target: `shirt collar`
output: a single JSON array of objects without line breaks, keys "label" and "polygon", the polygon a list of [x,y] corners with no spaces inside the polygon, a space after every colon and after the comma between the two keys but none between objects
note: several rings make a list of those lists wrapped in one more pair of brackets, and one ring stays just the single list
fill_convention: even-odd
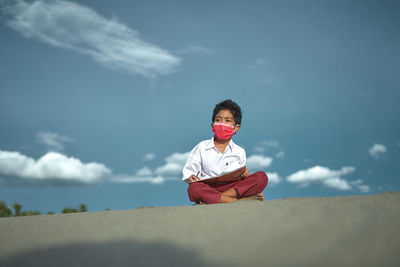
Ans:
[{"label": "shirt collar", "polygon": [[[217,147],[216,149],[214,142],[214,137],[212,137],[209,141],[206,148],[207,149],[215,148],[217,151]],[[229,143],[228,144],[229,147],[232,153],[233,147],[235,144],[232,139],[231,139]]]}]

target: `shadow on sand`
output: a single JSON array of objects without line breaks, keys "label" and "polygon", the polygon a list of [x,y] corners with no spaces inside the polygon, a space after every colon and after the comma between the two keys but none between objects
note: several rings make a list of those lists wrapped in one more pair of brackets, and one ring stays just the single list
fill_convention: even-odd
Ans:
[{"label": "shadow on sand", "polygon": [[147,243],[135,241],[115,241],[104,243],[75,243],[38,249],[25,252],[1,259],[0,260],[0,266],[14,267],[19,266],[39,266],[43,267],[50,266],[64,267],[79,266],[97,266],[95,267],[110,266],[116,267],[123,266],[191,266],[195,267],[210,266],[218,266],[218,265],[205,262],[193,251],[184,249],[165,243]]}]

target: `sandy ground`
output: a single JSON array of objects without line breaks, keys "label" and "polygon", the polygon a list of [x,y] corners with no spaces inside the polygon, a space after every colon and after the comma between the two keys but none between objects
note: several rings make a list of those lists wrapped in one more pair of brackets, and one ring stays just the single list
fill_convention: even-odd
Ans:
[{"label": "sandy ground", "polygon": [[321,198],[293,198],[268,201],[244,200],[229,204],[144,208],[132,210],[112,211],[22,217],[0,218],[0,266],[400,266],[400,192],[375,195]]}]

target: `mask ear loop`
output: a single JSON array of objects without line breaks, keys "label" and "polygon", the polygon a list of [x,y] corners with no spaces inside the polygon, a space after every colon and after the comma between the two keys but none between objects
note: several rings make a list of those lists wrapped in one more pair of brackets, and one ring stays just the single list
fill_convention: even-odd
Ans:
[{"label": "mask ear loop", "polygon": [[235,125],[233,130],[235,131],[234,133],[235,136],[236,132],[235,129],[236,131],[236,129],[238,125],[237,123],[236,125]]}]

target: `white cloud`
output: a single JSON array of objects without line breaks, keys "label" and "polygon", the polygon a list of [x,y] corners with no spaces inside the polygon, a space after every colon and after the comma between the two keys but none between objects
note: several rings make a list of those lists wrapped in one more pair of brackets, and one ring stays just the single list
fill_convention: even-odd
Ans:
[{"label": "white cloud", "polygon": [[146,182],[154,184],[162,184],[166,181],[171,180],[179,180],[183,167],[190,152],[182,153],[173,153],[165,159],[166,163],[158,167],[154,170],[146,166],[139,169],[132,175],[114,173],[107,167],[103,164],[94,162],[84,163],[80,160],[73,157],[69,157],[58,152],[49,152],[36,160],[18,152],[4,151],[0,150],[0,184],[17,185],[81,185],[105,182],[124,183],[133,183]]},{"label": "white cloud", "polygon": [[143,41],[140,37],[138,32],[133,30],[126,25],[114,19],[108,19],[102,16],[92,9],[77,3],[66,1],[29,1],[18,0],[2,8],[3,12],[12,16],[7,25],[29,38],[37,40],[52,46],[72,50],[90,56],[98,63],[106,67],[128,73],[139,74],[147,78],[152,78],[171,73],[177,70],[181,64],[181,59],[162,49],[153,44]]},{"label": "white cloud", "polygon": [[72,157],[68,157],[62,154],[55,152],[49,152],[37,160],[17,152],[3,151],[0,150],[0,181],[9,184],[31,184],[89,184],[103,181],[105,178],[111,174],[111,170],[102,164],[93,162],[87,163],[83,163],[78,159]]},{"label": "white cloud", "polygon": [[70,137],[56,133],[52,132],[39,132],[36,137],[36,141],[41,144],[45,145],[49,151],[62,151],[64,148],[64,143],[67,142],[71,142],[73,141]]},{"label": "white cloud", "polygon": [[376,144],[376,143],[369,149],[369,153],[373,158],[377,158],[382,154],[383,154],[387,152],[387,150],[385,146],[381,144]]},{"label": "white cloud", "polygon": [[267,173],[268,179],[268,184],[271,185],[275,185],[281,182],[281,178],[279,177],[278,173],[274,172],[272,173]]},{"label": "white cloud", "polygon": [[[84,163],[80,160],[73,157],[69,157],[58,152],[48,152],[40,158],[36,160],[18,152],[0,151],[0,183],[12,185],[44,185],[48,184],[57,185],[80,185],[105,182],[120,183],[141,183],[162,184],[167,181],[172,180],[179,180],[185,163],[189,155],[189,152],[181,153],[173,153],[165,159],[165,164],[157,167],[153,169],[145,166],[137,170],[131,175],[113,173],[110,168],[103,164],[94,162]],[[259,155],[253,155],[248,158],[247,167],[251,170],[257,171],[262,170],[270,166],[272,162],[272,158],[266,157]],[[269,181],[271,185],[277,184],[282,180],[277,173],[268,173]]]},{"label": "white cloud", "polygon": [[354,186],[362,192],[369,192],[369,187],[362,184],[362,180],[350,182],[340,177],[346,175],[353,173],[355,170],[355,168],[350,166],[348,167],[344,167],[339,170],[332,170],[326,167],[318,166],[318,165],[311,168],[305,170],[301,170],[288,176],[287,179],[288,182],[295,183],[300,185],[300,187],[306,187],[313,183],[320,183],[327,187],[339,190],[351,190]]},{"label": "white cloud", "polygon": [[251,172],[258,171],[262,170],[268,167],[272,164],[273,159],[269,157],[265,157],[262,155],[251,155],[251,156],[247,158],[247,162],[246,165],[247,167]]},{"label": "white cloud", "polygon": [[171,175],[177,175],[182,173],[182,170],[186,162],[189,155],[189,151],[185,153],[175,153],[165,159],[167,163],[163,165],[156,168],[155,173],[157,174],[166,176]]},{"label": "white cloud", "polygon": [[137,176],[146,177],[151,176],[153,175],[153,171],[148,167],[146,166],[142,168],[138,170],[137,170],[136,174]]},{"label": "white cloud", "polygon": [[370,187],[367,185],[363,185],[363,181],[359,179],[355,181],[350,182],[352,183],[351,184],[361,191],[363,193],[368,193],[370,191]]},{"label": "white cloud", "polygon": [[163,184],[166,180],[164,177],[160,176],[138,176],[120,175],[114,175],[111,179],[112,182],[117,183],[139,183],[146,182],[154,184]]},{"label": "white cloud", "polygon": [[166,181],[171,180],[178,180],[177,176],[181,177],[182,170],[187,159],[189,155],[189,151],[185,153],[174,153],[169,156],[165,159],[166,163],[156,168],[154,171],[148,167],[144,167],[136,171],[135,175],[114,175],[111,179],[112,182],[121,183],[127,183],[148,182],[154,184],[162,184]]},{"label": "white cloud", "polygon": [[323,181],[323,184],[328,187],[335,189],[342,190],[350,190],[351,188],[347,180],[342,179],[338,177],[332,177]]},{"label": "white cloud", "polygon": [[153,153],[148,153],[144,155],[143,160],[147,161],[151,161],[151,160],[155,159],[156,155]]}]

